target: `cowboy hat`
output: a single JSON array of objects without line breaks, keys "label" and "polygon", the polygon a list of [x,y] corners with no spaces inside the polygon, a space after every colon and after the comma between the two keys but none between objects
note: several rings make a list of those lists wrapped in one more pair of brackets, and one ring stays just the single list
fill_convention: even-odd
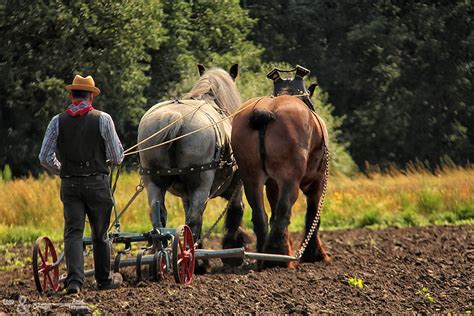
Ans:
[{"label": "cowboy hat", "polygon": [[95,85],[94,79],[90,76],[85,77],[85,78],[79,75],[76,75],[71,85],[67,85],[66,88],[68,91],[75,90],[80,90],[85,91],[92,92],[94,96],[96,96],[100,94],[100,89],[98,89]]}]

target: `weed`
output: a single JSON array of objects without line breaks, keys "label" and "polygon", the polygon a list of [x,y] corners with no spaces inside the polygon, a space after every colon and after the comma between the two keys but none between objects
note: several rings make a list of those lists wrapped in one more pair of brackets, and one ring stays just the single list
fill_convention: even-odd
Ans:
[{"label": "weed", "polygon": [[352,278],[348,278],[348,284],[352,286],[356,287],[360,289],[363,289],[364,285],[363,284],[363,280],[356,277],[350,277]]},{"label": "weed", "polygon": [[403,226],[412,227],[422,226],[424,224],[425,220],[422,215],[421,215],[411,208],[409,208],[404,210],[401,214],[401,221],[402,219]]},{"label": "weed", "polygon": [[438,212],[438,211],[443,209],[443,200],[441,194],[432,190],[431,190],[424,189],[419,192],[418,199],[418,207],[420,211],[425,213],[428,214],[432,214]]},{"label": "weed", "polygon": [[0,168],[0,182],[7,182],[11,180],[12,178],[12,172],[10,167],[7,163],[4,168]]},{"label": "weed", "polygon": [[18,270],[23,268],[29,263],[31,263],[31,259],[32,258],[28,257],[23,260],[22,260],[18,258],[16,253],[10,251],[9,249],[10,249],[12,245],[7,243],[7,247],[2,248],[0,254],[1,252],[3,259],[1,263],[5,265],[0,266],[0,271],[11,271]]},{"label": "weed", "polygon": [[431,294],[426,287],[421,288],[423,289],[417,291],[416,293],[422,298],[425,299],[431,303],[435,302],[436,301],[432,296]]},{"label": "weed", "polygon": [[364,227],[376,225],[380,224],[380,221],[381,217],[379,212],[377,209],[373,208],[374,209],[370,209],[363,213],[357,223],[357,227],[363,228]]}]

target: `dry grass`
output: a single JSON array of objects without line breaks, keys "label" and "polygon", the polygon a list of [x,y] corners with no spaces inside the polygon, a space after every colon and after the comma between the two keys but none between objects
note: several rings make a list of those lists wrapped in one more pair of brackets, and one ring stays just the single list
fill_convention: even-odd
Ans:
[{"label": "dry grass", "polygon": [[[391,175],[372,174],[368,177],[361,175],[350,178],[343,176],[331,176],[328,194],[322,216],[322,229],[361,227],[380,228],[390,226],[419,226],[434,224],[473,223],[474,216],[474,168],[465,169],[452,168],[434,174],[421,170],[403,173],[392,170]],[[47,234],[56,239],[61,239],[63,224],[62,206],[59,197],[59,178],[44,176],[38,179],[28,178],[0,183],[0,241],[29,241],[41,234]],[[136,200],[122,218],[122,231],[147,231],[150,227],[146,194],[144,191]],[[120,210],[132,195],[140,179],[136,173],[121,175],[116,194],[117,205]],[[175,227],[184,222],[183,208],[180,199],[168,194],[166,202],[168,210],[168,227]],[[291,231],[301,231],[304,226],[304,217],[306,202],[301,194],[293,209],[292,222],[290,227]],[[225,206],[225,200],[215,199],[209,203],[205,213],[204,228],[210,227]],[[251,211],[246,203],[244,222],[246,227],[251,228]],[[220,226],[217,232],[222,231]]]}]

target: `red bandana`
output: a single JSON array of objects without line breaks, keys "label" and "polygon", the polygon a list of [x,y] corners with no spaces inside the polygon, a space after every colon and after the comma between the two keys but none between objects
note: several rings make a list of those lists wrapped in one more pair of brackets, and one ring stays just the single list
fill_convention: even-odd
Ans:
[{"label": "red bandana", "polygon": [[74,116],[82,116],[93,109],[92,105],[89,101],[83,100],[77,100],[72,102],[68,107],[66,111],[69,115]]}]

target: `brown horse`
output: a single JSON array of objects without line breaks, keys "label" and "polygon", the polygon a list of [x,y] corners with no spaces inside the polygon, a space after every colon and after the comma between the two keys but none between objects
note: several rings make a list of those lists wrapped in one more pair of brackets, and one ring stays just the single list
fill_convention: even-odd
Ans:
[{"label": "brown horse", "polygon": [[[328,165],[327,145],[328,139],[325,123],[300,100],[296,96],[283,95],[276,97],[267,97],[251,99],[240,106],[246,108],[233,119],[231,143],[244,185],[246,196],[252,210],[252,220],[257,240],[257,252],[291,255],[292,248],[288,233],[288,227],[290,223],[291,209],[296,200],[301,189],[307,198],[306,235],[313,223],[325,184]],[[330,259],[323,247],[318,233],[319,223],[300,260],[304,262],[329,261]],[[271,229],[268,235],[268,219],[264,207],[263,188],[266,184],[266,194],[272,211],[270,221]],[[279,265],[274,262],[259,263],[259,268]]]}]

